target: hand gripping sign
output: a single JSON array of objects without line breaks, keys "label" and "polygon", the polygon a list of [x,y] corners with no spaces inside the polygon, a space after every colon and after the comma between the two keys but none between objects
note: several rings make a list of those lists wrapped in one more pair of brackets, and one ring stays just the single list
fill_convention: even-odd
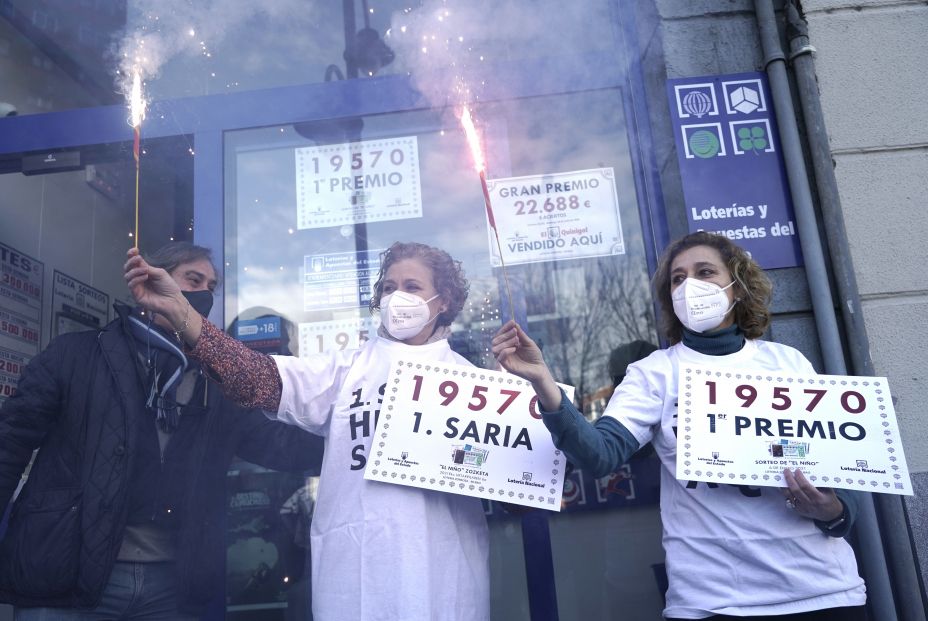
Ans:
[{"label": "hand gripping sign", "polygon": [[[560,510],[566,458],[554,445],[538,411],[537,398],[529,382],[510,374],[460,365],[394,360],[389,371],[384,408],[375,436],[373,459],[369,460],[364,475],[366,479],[472,496],[556,511]],[[572,399],[573,387],[561,386]]]},{"label": "hand gripping sign", "polygon": [[824,375],[802,375],[760,370],[738,370],[690,365],[680,368],[677,464],[676,478],[684,480],[785,487],[784,468],[801,469],[814,485],[906,495],[913,493],[886,378]]}]

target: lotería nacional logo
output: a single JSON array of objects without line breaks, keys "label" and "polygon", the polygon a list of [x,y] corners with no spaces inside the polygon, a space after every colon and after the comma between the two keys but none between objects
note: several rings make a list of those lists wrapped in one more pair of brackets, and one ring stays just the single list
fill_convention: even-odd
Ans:
[{"label": "loter\u00eda nacional logo", "polygon": [[541,482],[533,482],[533,473],[531,472],[523,471],[521,480],[513,478],[508,478],[506,482],[510,483],[537,488],[541,488],[545,487],[545,484]]},{"label": "loter\u00eda nacional logo", "polygon": [[886,475],[886,469],[870,468],[868,460],[860,459],[855,460],[856,466],[852,467],[848,466],[842,466],[839,468],[843,471],[853,471],[871,474],[879,474]]}]

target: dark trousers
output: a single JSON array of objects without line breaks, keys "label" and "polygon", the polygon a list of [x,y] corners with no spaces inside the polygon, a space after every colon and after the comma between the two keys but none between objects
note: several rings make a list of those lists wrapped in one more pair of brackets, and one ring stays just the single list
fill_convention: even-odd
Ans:
[{"label": "dark trousers", "polygon": [[[771,616],[740,617],[725,615],[716,615],[698,621],[827,621],[868,621],[868,617],[864,606],[848,607],[830,608],[802,613]],[[681,619],[667,618],[667,621],[687,621]]]}]

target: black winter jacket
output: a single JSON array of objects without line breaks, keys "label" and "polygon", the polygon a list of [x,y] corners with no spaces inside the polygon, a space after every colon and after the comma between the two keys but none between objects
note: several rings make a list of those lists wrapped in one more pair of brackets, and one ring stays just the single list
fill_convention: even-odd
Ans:
[{"label": "black winter jacket", "polygon": [[[128,410],[145,402],[133,352],[123,328],[127,307],[121,307],[118,318],[101,330],[67,334],[53,340],[25,369],[17,389],[0,410],[0,512],[7,507],[34,449],[40,448],[27,481],[12,509],[8,530],[0,544],[0,600],[17,606],[94,607],[99,600],[120,547],[128,509],[128,475],[138,451],[136,428],[140,417]],[[319,473],[323,440],[298,428],[270,420],[260,410],[245,410],[226,401],[218,390],[210,390],[206,413],[195,418],[198,439],[186,462],[191,464],[177,537],[178,603],[182,610],[197,613],[223,589],[225,535],[220,526],[225,507],[226,472],[234,455],[271,469]]]}]

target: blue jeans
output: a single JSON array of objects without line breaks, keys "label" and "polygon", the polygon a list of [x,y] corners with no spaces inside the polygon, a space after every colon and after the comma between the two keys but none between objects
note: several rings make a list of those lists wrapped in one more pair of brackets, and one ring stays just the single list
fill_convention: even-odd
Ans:
[{"label": "blue jeans", "polygon": [[176,592],[176,565],[172,562],[141,563],[127,562],[116,562],[104,590],[99,605],[92,609],[52,608],[15,608],[14,621],[121,621],[134,620],[157,621],[197,621],[199,617],[179,613],[177,609]]}]

